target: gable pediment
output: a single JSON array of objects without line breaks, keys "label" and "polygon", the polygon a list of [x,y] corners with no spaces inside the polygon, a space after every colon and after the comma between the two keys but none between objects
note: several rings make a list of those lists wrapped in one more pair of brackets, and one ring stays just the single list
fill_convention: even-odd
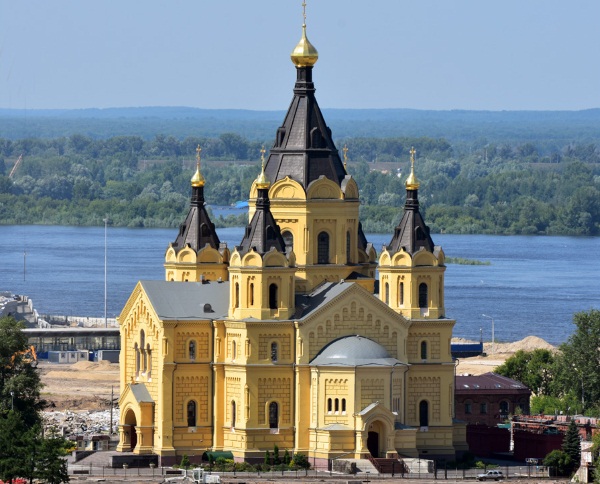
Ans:
[{"label": "gable pediment", "polygon": [[[303,318],[298,321],[300,334],[303,339],[305,348],[301,358],[302,362],[309,362],[318,354],[321,349],[332,341],[344,336],[357,335],[366,337],[378,343],[386,349],[391,357],[404,361],[404,342],[407,337],[410,324],[403,316],[395,312],[373,295],[356,283],[343,283],[330,285],[331,290],[339,291],[329,298],[323,297],[323,301],[314,308]],[[347,286],[340,289],[341,284]],[[312,297],[319,297],[318,293]]]}]

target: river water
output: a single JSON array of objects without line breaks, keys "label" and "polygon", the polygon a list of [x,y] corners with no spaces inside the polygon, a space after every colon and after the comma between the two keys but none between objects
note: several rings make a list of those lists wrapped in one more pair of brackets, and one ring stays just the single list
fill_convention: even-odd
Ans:
[{"label": "river water", "polygon": [[[489,261],[491,265],[466,265],[448,264],[445,279],[446,314],[457,321],[453,336],[479,339],[481,329],[486,342],[491,340],[491,322],[493,317],[496,341],[516,341],[528,335],[536,335],[554,344],[565,342],[573,330],[572,317],[575,312],[600,308],[600,238],[580,237],[457,235],[433,235],[434,242],[443,247],[447,257],[453,257]],[[29,295],[40,314],[52,314],[98,317],[104,316],[104,277],[105,227],[19,226],[0,226],[0,291]],[[109,226],[106,232],[107,266],[107,317],[117,317],[138,280],[164,278],[164,255],[168,244],[177,236],[177,229],[140,229],[114,228]],[[219,237],[231,247],[240,243],[243,228],[218,229]],[[391,239],[390,235],[372,234],[367,236],[378,251]]]}]

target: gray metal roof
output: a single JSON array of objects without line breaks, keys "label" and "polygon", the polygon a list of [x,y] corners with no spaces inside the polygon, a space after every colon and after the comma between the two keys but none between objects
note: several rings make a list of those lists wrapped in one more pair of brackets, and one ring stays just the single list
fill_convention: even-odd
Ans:
[{"label": "gray metal roof", "polygon": [[314,311],[336,298],[351,287],[352,287],[353,283],[344,283],[346,282],[335,283],[331,282],[322,284],[316,288],[312,293],[305,295],[297,295],[295,300],[296,310],[294,317],[299,320],[307,319]]},{"label": "gray metal roof", "polygon": [[138,403],[146,403],[144,402],[155,403],[148,391],[144,383],[139,383],[130,385],[131,391],[135,398]]},{"label": "gray metal roof", "polygon": [[212,281],[204,283],[197,282],[139,281],[142,286],[159,318],[163,320],[183,320],[218,319],[227,315],[229,307],[229,282],[220,282]]},{"label": "gray metal roof", "polygon": [[361,366],[392,366],[404,364],[398,360],[392,358],[384,347],[372,340],[358,335],[353,335],[340,338],[332,342],[323,348],[319,353],[309,364],[316,366],[348,366],[352,367]]}]

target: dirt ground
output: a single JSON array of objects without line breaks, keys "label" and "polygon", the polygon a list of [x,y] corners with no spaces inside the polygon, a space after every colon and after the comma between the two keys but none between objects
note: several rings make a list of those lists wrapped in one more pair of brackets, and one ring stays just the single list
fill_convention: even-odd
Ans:
[{"label": "dirt ground", "polygon": [[[38,366],[44,386],[42,393],[43,398],[50,403],[48,410],[103,410],[108,409],[111,396],[111,387],[114,392],[114,398],[118,400],[119,392],[119,365],[106,362],[95,363],[91,362],[80,362],[73,364],[63,364],[40,362]],[[551,345],[539,337],[530,336],[520,341],[512,343],[495,343],[493,350],[491,343],[484,343],[484,350],[488,356],[482,356],[460,359],[457,368],[457,374],[466,374],[479,375],[493,370],[520,349],[529,350],[539,348],[556,349]],[[452,342],[466,342],[457,339]]]}]

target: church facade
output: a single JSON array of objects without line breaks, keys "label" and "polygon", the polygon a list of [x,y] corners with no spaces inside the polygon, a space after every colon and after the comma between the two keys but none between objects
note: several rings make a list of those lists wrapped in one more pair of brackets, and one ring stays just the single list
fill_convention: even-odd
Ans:
[{"label": "church facade", "polygon": [[139,281],[119,317],[121,336],[120,440],[118,451],[160,455],[164,464],[178,462],[183,454],[198,456],[206,451],[231,451],[237,460],[260,460],[275,446],[304,454],[316,465],[337,457],[453,457],[466,449],[465,425],[454,422],[454,366],[449,348],[454,321],[446,317],[444,303],[444,251],[434,244],[419,210],[418,182],[414,170],[415,152],[411,151],[412,169],[406,184],[406,203],[401,221],[379,255],[365,237],[359,219],[359,189],[340,156],[316,100],[312,72],[319,55],[307,38],[304,24],[301,41],[291,55],[297,71],[293,100],[267,157],[262,156],[262,169],[250,191],[249,223],[239,245],[229,248],[221,242],[205,208],[204,185],[198,149],[198,167],[193,177],[190,209],[173,243],[166,249],[164,281]]}]

